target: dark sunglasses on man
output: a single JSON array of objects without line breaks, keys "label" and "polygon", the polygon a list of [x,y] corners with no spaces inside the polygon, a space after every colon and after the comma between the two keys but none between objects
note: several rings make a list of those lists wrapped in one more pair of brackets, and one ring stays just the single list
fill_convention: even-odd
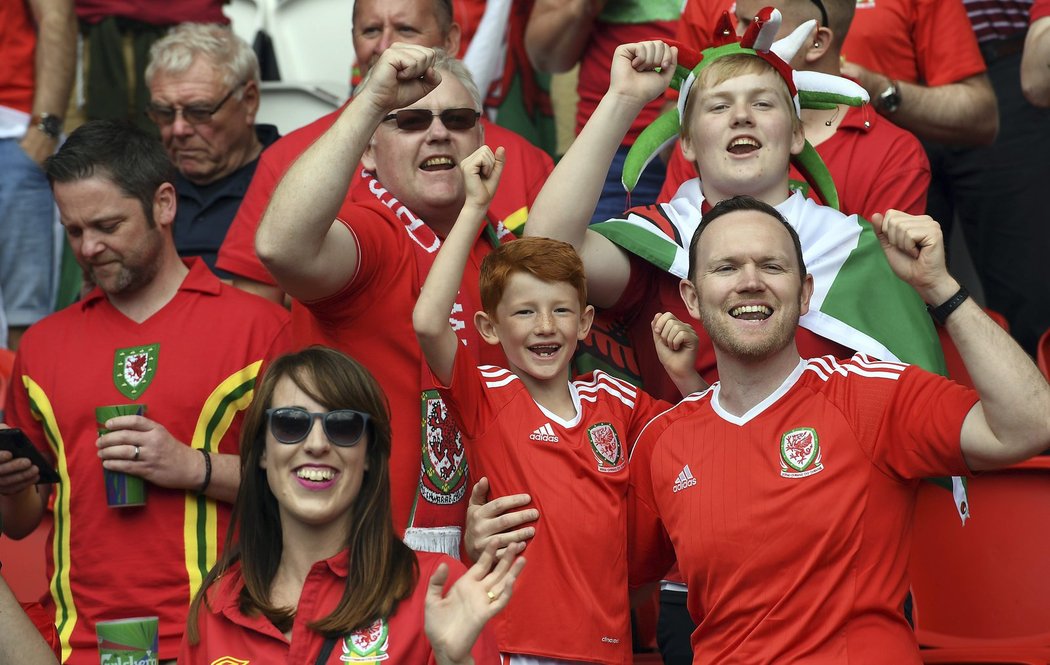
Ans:
[{"label": "dark sunglasses on man", "polygon": [[197,104],[181,107],[174,107],[162,106],[151,103],[147,104],[145,111],[147,117],[159,126],[167,126],[173,124],[176,117],[180,112],[185,122],[191,125],[196,125],[209,123],[214,115],[221,109],[237,90],[245,86],[248,82],[243,82],[232,88],[219,102],[212,106]]},{"label": "dark sunglasses on man", "polygon": [[383,118],[382,122],[395,121],[398,129],[410,132],[423,131],[429,128],[433,121],[433,117],[440,117],[442,123],[449,131],[458,131],[467,130],[475,127],[480,116],[479,112],[471,108],[451,108],[437,112],[426,109],[404,109],[388,115]]},{"label": "dark sunglasses on man", "polygon": [[351,447],[357,444],[366,430],[371,418],[370,414],[348,409],[342,409],[325,412],[310,412],[300,407],[278,407],[265,410],[270,432],[280,444],[294,444],[305,440],[311,431],[315,420],[320,418],[325,435],[332,444],[342,447]]}]

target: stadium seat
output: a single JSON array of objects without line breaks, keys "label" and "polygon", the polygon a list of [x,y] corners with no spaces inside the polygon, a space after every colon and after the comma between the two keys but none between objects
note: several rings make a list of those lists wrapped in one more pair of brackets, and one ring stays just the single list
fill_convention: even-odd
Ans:
[{"label": "stadium seat", "polygon": [[1050,328],[1040,337],[1037,349],[1037,363],[1044,376],[1050,382]]},{"label": "stadium seat", "polygon": [[264,25],[272,38],[282,82],[320,87],[344,98],[348,95],[355,55],[352,39],[352,4],[343,0],[267,0]]},{"label": "stadium seat", "polygon": [[228,0],[223,6],[222,11],[230,21],[230,26],[234,33],[249,44],[253,44],[256,35],[260,30],[265,30],[266,8],[267,3],[263,0]]},{"label": "stadium seat", "polygon": [[[948,373],[948,377],[961,384],[973,388],[972,379],[966,369],[961,357],[950,336],[943,326],[937,325],[935,327],[940,341]],[[1003,315],[993,310],[985,309],[985,313],[1003,329],[1009,332],[1009,323]]]},{"label": "stadium seat", "polygon": [[1027,663],[1045,665],[1050,662],[1050,578],[1046,565],[1050,548],[1050,457],[1037,457],[1010,468],[984,473],[968,482],[972,516],[963,527],[949,502],[943,501],[943,490],[927,483],[920,484],[914,518],[913,539],[910,567],[914,605],[915,631],[926,663]]},{"label": "stadium seat", "polygon": [[260,106],[255,122],[275,125],[282,134],[287,134],[339,108],[346,100],[345,94],[341,96],[329,89],[307,84],[284,82],[264,82],[260,86]]}]

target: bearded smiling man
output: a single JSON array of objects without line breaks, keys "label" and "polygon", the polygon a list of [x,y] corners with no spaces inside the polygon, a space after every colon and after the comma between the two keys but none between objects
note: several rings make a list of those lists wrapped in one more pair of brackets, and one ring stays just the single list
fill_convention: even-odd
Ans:
[{"label": "bearded smiling man", "polygon": [[[25,459],[0,451],[0,516],[6,536],[19,539],[36,529],[53,497],[53,539],[63,546],[47,549],[48,600],[62,643],[62,661],[71,665],[94,665],[99,661],[94,622],[115,617],[154,616],[160,617],[160,660],[175,659],[190,602],[202,578],[215,563],[240,479],[237,449],[242,410],[250,404],[254,383],[265,361],[290,347],[286,310],[219,281],[198,258],[179,259],[170,231],[176,214],[175,170],[158,140],[130,124],[95,120],[79,127],[45,165],[73,255],[96,286],[76,303],[38,322],[27,331],[16,355],[5,411],[8,424],[21,429],[62,478],[59,485],[36,485],[40,472]],[[146,486],[146,503],[133,507],[107,508],[103,469],[141,478]],[[144,415],[118,416],[97,424],[96,407],[127,404],[143,407]],[[98,544],[133,541],[133,547],[111,547]],[[129,378],[133,366],[142,370]]]}]

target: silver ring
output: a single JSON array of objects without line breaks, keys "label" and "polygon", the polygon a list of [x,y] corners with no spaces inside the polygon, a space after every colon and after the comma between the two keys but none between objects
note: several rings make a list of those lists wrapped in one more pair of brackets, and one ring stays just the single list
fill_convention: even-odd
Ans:
[{"label": "silver ring", "polygon": [[140,456],[140,447],[136,444],[134,447],[134,452],[133,461],[138,461]]}]

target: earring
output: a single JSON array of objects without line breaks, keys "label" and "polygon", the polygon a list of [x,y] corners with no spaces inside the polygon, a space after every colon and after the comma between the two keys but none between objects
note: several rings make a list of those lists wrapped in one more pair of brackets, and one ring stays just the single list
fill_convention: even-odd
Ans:
[{"label": "earring", "polygon": [[820,43],[818,42],[814,42],[813,45],[814,48],[818,48],[820,47]]}]

